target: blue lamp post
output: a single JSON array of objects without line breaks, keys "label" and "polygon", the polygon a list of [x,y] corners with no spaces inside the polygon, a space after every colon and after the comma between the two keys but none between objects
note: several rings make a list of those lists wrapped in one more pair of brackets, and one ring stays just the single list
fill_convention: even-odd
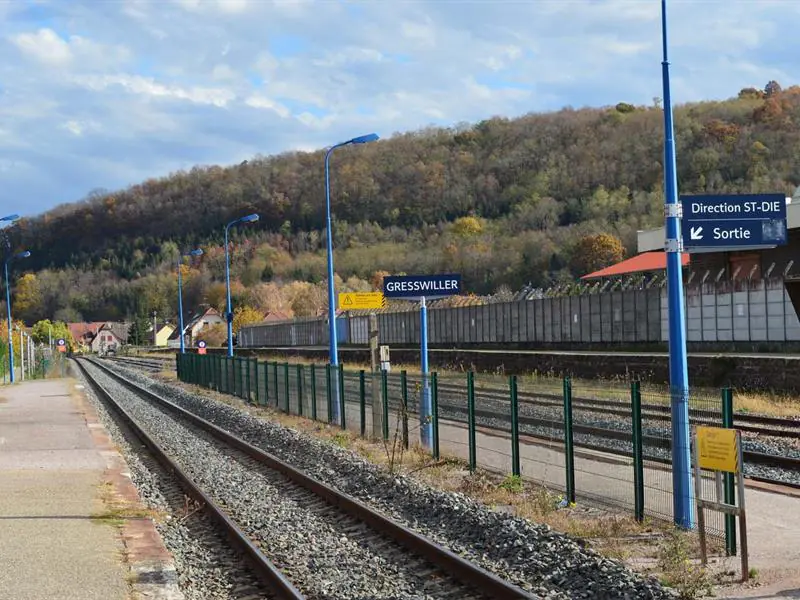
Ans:
[{"label": "blue lamp post", "polygon": [[231,304],[230,281],[229,251],[228,244],[228,234],[230,227],[239,223],[247,223],[254,222],[259,220],[259,215],[254,213],[235,220],[227,224],[225,228],[225,244],[226,276],[226,286],[227,308],[226,314],[228,341],[227,342],[228,350],[227,355],[231,358],[233,355],[232,326],[233,316]]},{"label": "blue lamp post", "polygon": [[186,253],[181,253],[178,262],[178,286],[179,320],[180,351],[183,355],[185,352],[184,327],[183,317],[182,298],[182,279],[181,264],[184,257],[199,256],[203,254],[203,250],[199,248]]},{"label": "blue lamp post", "polygon": [[673,496],[674,523],[685,530],[693,527],[693,502],[691,480],[691,464],[689,431],[687,351],[685,333],[685,314],[681,258],[682,246],[680,206],[677,191],[676,161],[670,89],[667,34],[666,0],[661,1],[663,58],[662,65],[663,102],[665,136],[664,142],[665,228],[666,237],[665,244],[668,287],[669,362],[671,397]]},{"label": "blue lamp post", "polygon": [[[326,200],[327,240],[328,299],[329,327],[329,345],[330,363],[333,367],[338,365],[338,351],[335,314],[336,310],[334,280],[330,194],[329,171],[329,160],[332,153],[336,148],[348,145],[368,143],[379,140],[379,136],[373,132],[335,145],[328,149],[325,155],[325,178]],[[330,417],[332,422],[338,422],[340,413],[340,402],[342,401],[339,397],[338,386],[334,386],[335,398],[333,405],[333,413]]]},{"label": "blue lamp post", "polygon": [[7,258],[4,262],[4,271],[6,290],[7,312],[8,334],[8,342],[10,377],[11,384],[15,382],[14,367],[12,323],[11,308],[10,291],[8,271],[8,267],[9,263],[16,259],[28,258],[32,254],[28,251],[23,251]]}]

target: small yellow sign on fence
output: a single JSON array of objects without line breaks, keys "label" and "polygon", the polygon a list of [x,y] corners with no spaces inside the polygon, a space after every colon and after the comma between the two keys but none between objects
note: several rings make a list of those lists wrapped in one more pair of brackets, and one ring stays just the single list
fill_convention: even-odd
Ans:
[{"label": "small yellow sign on fence", "polygon": [[381,292],[354,292],[350,293],[339,293],[339,308],[346,310],[373,309],[385,308],[385,298]]},{"label": "small yellow sign on fence", "polygon": [[736,439],[736,430],[732,429],[698,426],[696,429],[698,446],[697,459],[700,467],[704,469],[736,473],[738,466],[738,451]]}]

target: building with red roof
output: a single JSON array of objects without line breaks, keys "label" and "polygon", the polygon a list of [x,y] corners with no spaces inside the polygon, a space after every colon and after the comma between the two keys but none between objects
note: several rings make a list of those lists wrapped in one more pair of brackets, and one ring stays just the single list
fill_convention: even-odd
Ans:
[{"label": "building with red roof", "polygon": [[[640,254],[615,264],[585,275],[580,278],[586,280],[622,276],[637,273],[652,273],[666,270],[666,253],[663,251],[653,251]],[[688,253],[682,253],[681,260],[682,266],[687,267],[690,263],[690,257]]]}]

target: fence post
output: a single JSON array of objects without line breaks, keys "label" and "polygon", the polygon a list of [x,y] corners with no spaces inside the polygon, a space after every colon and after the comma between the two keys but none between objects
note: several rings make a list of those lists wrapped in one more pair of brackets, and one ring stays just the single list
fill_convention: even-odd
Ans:
[{"label": "fence post", "polygon": [[274,379],[275,403],[275,408],[280,411],[280,394],[279,389],[278,366],[278,361],[273,361]]},{"label": "fence post", "polygon": [[332,402],[331,375],[331,365],[326,363],[326,384],[327,406],[327,422],[331,423],[333,409]]},{"label": "fence post", "polygon": [[253,358],[254,367],[253,371],[254,375],[254,379],[255,397],[256,405],[260,405],[261,403],[259,385],[259,376],[258,372],[259,368],[258,358]]},{"label": "fence post", "polygon": [[[177,376],[179,381],[183,381],[182,371],[181,373],[182,359],[183,355],[180,353],[176,353],[176,368]],[[4,382],[5,380],[5,362],[4,364]]]},{"label": "fence post", "polygon": [[341,428],[346,431],[346,398],[344,392],[344,367],[340,364],[337,368],[338,381],[339,395],[338,395],[341,400]]},{"label": "fence post", "polygon": [[310,375],[311,381],[311,404],[312,418],[315,422],[317,419],[317,405],[316,382],[316,366],[313,364],[311,364],[311,371]]},{"label": "fence post", "polygon": [[469,451],[469,468],[472,473],[476,468],[476,444],[474,390],[474,375],[473,371],[467,371],[467,389],[468,411],[468,429]]},{"label": "fence post", "polygon": [[284,366],[284,381],[285,403],[286,413],[290,415],[290,406],[289,383],[289,363],[285,361]]},{"label": "fence post", "polygon": [[635,380],[631,382],[630,390],[631,398],[632,434],[634,481],[634,499],[635,517],[637,521],[642,522],[644,519],[644,482],[643,459],[642,425],[641,404],[640,382]]},{"label": "fence post", "polygon": [[519,445],[518,403],[517,375],[511,375],[509,379],[510,387],[511,428],[511,438],[512,474],[516,476],[521,476]]},{"label": "fence post", "polygon": [[247,358],[243,358],[244,363],[246,366],[246,380],[247,398],[247,402],[249,405],[252,401],[251,378],[251,360]]},{"label": "fence post", "polygon": [[239,375],[237,367],[238,365],[238,357],[231,357],[232,365],[232,380],[233,378],[232,395],[237,397],[238,389],[240,386]]},{"label": "fence post", "polygon": [[438,461],[440,458],[439,433],[438,402],[438,376],[436,372],[431,374],[432,413],[433,425],[433,458]]},{"label": "fence post", "polygon": [[382,408],[383,416],[382,420],[383,438],[386,442],[389,438],[389,413],[388,390],[388,375],[386,370],[382,370],[381,375]]},{"label": "fence post", "polygon": [[[726,553],[729,557],[737,555],[736,532],[736,516],[725,514],[725,529]],[[731,388],[722,388],[722,419],[724,428],[733,428],[733,392]],[[736,499],[734,473],[723,473],[724,503],[731,505],[736,505]]]},{"label": "fence post", "polygon": [[227,357],[222,358],[223,363],[223,367],[224,375],[225,386],[224,393],[229,395],[230,391],[230,378],[229,361]]},{"label": "fence post", "polygon": [[564,424],[565,463],[566,471],[566,483],[567,501],[571,504],[575,503],[574,459],[573,434],[572,411],[572,389],[570,377],[566,377],[563,381]]},{"label": "fence post", "polygon": [[303,377],[304,379],[303,370],[303,366],[299,363],[296,367],[297,383],[298,405],[298,415],[303,416]]},{"label": "fence post", "polygon": [[401,370],[401,386],[402,416],[402,435],[403,445],[405,449],[409,448],[408,416],[408,399],[407,376],[406,370]]},{"label": "fence post", "polygon": [[365,376],[365,372],[363,369],[359,371],[359,390],[360,412],[360,433],[361,437],[365,437],[366,429],[366,419]]}]

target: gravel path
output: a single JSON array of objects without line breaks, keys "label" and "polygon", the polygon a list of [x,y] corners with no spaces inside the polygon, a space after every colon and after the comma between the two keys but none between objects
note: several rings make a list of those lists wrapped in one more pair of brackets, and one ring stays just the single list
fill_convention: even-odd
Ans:
[{"label": "gravel path", "polygon": [[233,407],[157,382],[138,372],[115,366],[114,368],[136,382],[207,419],[305,471],[316,478],[361,500],[489,570],[542,598],[587,598],[651,599],[674,598],[675,594],[654,580],[633,572],[620,563],[603,557],[544,525],[538,525],[510,515],[494,512],[461,494],[439,491],[401,476],[394,476],[347,450],[273,423],[261,421]]},{"label": "gravel path", "polygon": [[[482,396],[478,393],[476,397],[476,410],[496,412],[498,417],[476,416],[476,424],[507,431],[510,430],[509,402]],[[743,449],[747,451],[800,458],[800,452],[792,439],[761,437],[755,439],[743,436]],[[584,409],[573,408],[573,424],[619,431],[630,432],[632,428],[630,418],[608,416]],[[757,464],[745,463],[745,476],[763,477],[800,485],[800,472]],[[451,392],[440,393],[439,408],[440,417],[465,423],[467,419],[466,400]],[[555,425],[563,423],[563,410],[558,407],[534,405],[530,403],[519,403],[519,416],[550,421]],[[632,453],[632,443],[625,440],[611,439],[591,434],[573,433],[575,444],[589,444]],[[556,440],[563,440],[563,431],[550,426],[520,423],[520,432]],[[642,429],[643,435],[668,439],[669,433],[663,421],[648,419],[644,416]],[[670,450],[645,444],[643,449],[646,458],[671,458]]]},{"label": "gravel path", "polygon": [[162,519],[157,519],[155,525],[168,551],[172,554],[180,588],[187,600],[254,600],[274,597],[264,590],[261,583],[253,576],[237,554],[231,550],[228,542],[218,534],[216,527],[201,510],[193,512],[193,506],[187,512],[183,492],[179,485],[147,452],[142,450],[140,443],[125,427],[118,424],[116,419],[96,396],[84,378],[76,369],[77,377],[83,382],[86,395],[96,411],[101,422],[126,460],[132,480],[142,501],[148,507],[166,516]]}]

